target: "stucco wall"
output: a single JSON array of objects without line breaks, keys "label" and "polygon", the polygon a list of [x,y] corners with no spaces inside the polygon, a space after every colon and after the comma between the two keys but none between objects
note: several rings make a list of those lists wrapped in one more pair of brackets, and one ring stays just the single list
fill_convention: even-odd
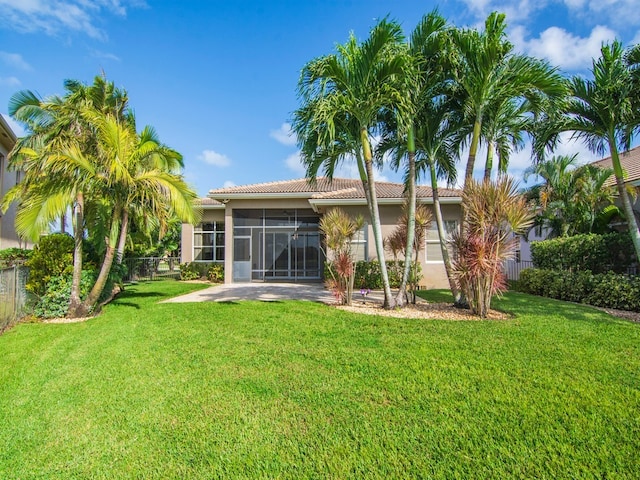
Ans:
[{"label": "stucco wall", "polygon": [[[16,208],[14,203],[3,215],[0,211],[0,249],[12,248],[14,247],[29,248],[27,242],[21,241],[15,231],[15,222]],[[18,172],[12,171],[7,171],[7,162],[8,150],[6,146],[0,143],[0,199],[11,188],[16,185],[18,177]]]},{"label": "stucco wall", "polygon": [[[233,255],[233,235],[232,210],[237,209],[309,209],[310,205],[306,199],[281,199],[230,200],[225,206],[224,210],[220,208],[205,210],[202,221],[225,221],[225,282],[231,283],[232,279]],[[420,283],[423,288],[449,288],[443,262],[426,262],[424,247],[419,254],[422,270],[423,278]],[[389,236],[396,227],[401,211],[401,205],[380,205],[380,211],[383,237]],[[371,223],[366,205],[341,206],[350,215],[362,215],[368,225],[368,249],[367,254],[369,259],[377,258],[376,251]],[[188,262],[193,261],[193,226],[185,224],[182,230],[182,262]],[[444,220],[460,220],[460,205],[442,205],[442,209]],[[324,207],[319,210],[321,214],[332,207]],[[387,260],[391,257],[387,255]]]}]

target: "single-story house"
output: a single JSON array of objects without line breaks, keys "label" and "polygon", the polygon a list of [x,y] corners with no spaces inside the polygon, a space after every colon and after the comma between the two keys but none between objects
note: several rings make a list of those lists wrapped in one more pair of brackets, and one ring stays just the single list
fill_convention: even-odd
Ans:
[{"label": "single-story house", "polygon": [[[9,153],[13,148],[17,140],[16,136],[2,115],[0,115],[0,199],[2,199],[5,193],[19,182],[20,178],[20,172],[9,171],[7,158]],[[26,242],[20,239],[16,233],[15,228],[16,205],[12,205],[4,215],[0,210],[0,249],[4,249],[16,247],[27,248]]]},{"label": "single-story house", "polygon": [[[319,224],[322,214],[337,206],[351,215],[362,214],[366,223],[354,242],[358,259],[371,261],[377,257],[363,187],[360,180],[318,178],[314,185],[306,179],[271,182],[211,190],[206,198],[202,199],[203,217],[198,225],[182,224],[182,262],[215,262],[224,264],[225,283],[257,281],[322,282],[325,255]],[[434,216],[434,220],[426,235],[426,246],[419,252],[423,278],[420,285],[429,288],[443,288],[448,286]],[[404,186],[398,183],[376,182],[383,236],[388,236],[395,228],[402,211]],[[461,215],[461,199],[459,190],[439,189],[444,220],[448,232],[458,227]],[[433,205],[431,187],[419,186],[417,190],[418,203]]]}]

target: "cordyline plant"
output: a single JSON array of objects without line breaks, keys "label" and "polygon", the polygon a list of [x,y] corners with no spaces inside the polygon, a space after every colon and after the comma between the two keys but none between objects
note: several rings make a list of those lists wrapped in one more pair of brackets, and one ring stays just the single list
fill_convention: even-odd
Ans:
[{"label": "cordyline plant", "polygon": [[327,286],[332,292],[339,304],[350,305],[352,300],[355,275],[355,259],[352,246],[353,239],[362,227],[364,223],[362,216],[352,217],[339,208],[334,208],[326,213],[320,221],[319,228],[324,235],[327,249],[327,257],[332,259],[328,264],[328,270],[331,278],[326,281]]},{"label": "cordyline plant", "polygon": [[479,182],[472,180],[461,196],[465,214],[463,234],[457,232],[452,235],[451,244],[455,253],[454,274],[464,294],[473,313],[485,318],[489,310],[492,297],[505,291],[507,285],[504,270],[504,261],[514,257],[516,245],[515,234],[522,233],[533,224],[534,211],[525,198],[518,193],[517,183],[507,177],[501,177],[495,182],[485,181]]},{"label": "cordyline plant", "polygon": [[412,251],[415,258],[407,259],[406,249],[409,226],[409,222],[408,205],[405,205],[403,214],[398,220],[398,225],[394,230],[385,240],[386,247],[394,255],[394,261],[398,264],[398,256],[402,255],[406,261],[411,261],[411,267],[408,284],[412,303],[416,302],[415,292],[420,279],[419,268],[419,254],[425,243],[426,231],[429,227],[432,221],[432,215],[429,209],[424,205],[416,205],[415,210],[413,245]]}]

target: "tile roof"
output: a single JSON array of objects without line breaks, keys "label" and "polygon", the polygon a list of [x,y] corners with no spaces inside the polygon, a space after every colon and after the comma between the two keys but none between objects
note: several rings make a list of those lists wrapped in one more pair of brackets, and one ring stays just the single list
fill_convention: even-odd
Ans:
[{"label": "tile roof", "polygon": [[[640,146],[632,149],[627,152],[620,154],[620,162],[625,175],[625,181],[628,182],[640,181]],[[594,165],[605,168],[612,168],[612,163],[611,156],[591,163]],[[605,186],[612,186],[616,185],[615,177],[613,174],[606,182]]]},{"label": "tile roof", "polygon": [[197,199],[197,202],[202,206],[220,206],[224,205],[220,202],[211,198],[207,197],[205,197]]},{"label": "tile roof", "polygon": [[[273,194],[275,197],[279,194],[300,194],[315,199],[365,199],[364,189],[360,180],[354,179],[335,178],[331,180],[325,177],[318,177],[315,184],[311,184],[307,179],[298,179],[232,187],[212,190],[208,193],[210,198],[219,198],[229,195]],[[376,182],[378,198],[403,198],[404,184],[385,182]],[[456,189],[439,189],[440,197],[459,197],[461,192]],[[431,187],[419,186],[417,191],[418,197],[432,197]]]}]

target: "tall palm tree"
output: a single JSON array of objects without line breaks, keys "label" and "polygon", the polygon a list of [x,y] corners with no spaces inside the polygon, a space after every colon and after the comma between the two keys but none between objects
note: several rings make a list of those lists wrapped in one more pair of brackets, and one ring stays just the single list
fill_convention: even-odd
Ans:
[{"label": "tall palm tree", "polygon": [[503,101],[497,101],[494,105],[490,105],[483,124],[483,136],[486,142],[487,150],[484,174],[484,180],[490,181],[494,162],[494,154],[497,153],[498,159],[497,171],[502,174],[506,173],[511,153],[524,149],[525,142],[523,134],[531,130],[532,119],[528,114],[528,102],[518,102],[513,99],[507,99]]},{"label": "tall palm tree", "polygon": [[449,60],[450,44],[450,30],[445,19],[435,10],[424,17],[411,35],[410,52],[416,67],[407,84],[407,97],[412,99],[414,108],[409,131],[412,135],[404,134],[399,129],[393,117],[386,120],[382,139],[378,146],[379,158],[391,151],[392,166],[399,170],[403,159],[407,158],[407,166],[405,170],[405,183],[409,191],[419,177],[425,177],[430,183],[432,188],[436,221],[444,264],[451,290],[457,303],[461,301],[460,293],[453,275],[452,265],[447,246],[447,238],[439,199],[438,180],[445,180],[450,184],[455,183],[457,152],[451,148],[455,138],[465,131],[465,125],[461,123],[449,100],[451,79]]},{"label": "tall palm tree", "polygon": [[194,208],[195,193],[184,181],[182,176],[168,170],[166,165],[171,165],[180,158],[176,152],[159,143],[154,131],[148,127],[140,134],[136,133],[135,122],[124,122],[114,116],[93,110],[86,110],[83,115],[96,127],[97,169],[95,188],[111,207],[112,214],[109,220],[107,249],[95,284],[82,304],[82,309],[85,314],[94,310],[103,291],[116,254],[118,245],[127,234],[128,222],[128,212],[133,208],[146,210],[147,214],[160,218],[166,217],[168,211],[174,212],[182,221],[194,223],[198,215]]},{"label": "tall palm tree", "polygon": [[629,150],[633,133],[637,132],[640,125],[640,112],[638,97],[640,90],[637,77],[640,64],[640,55],[637,47],[626,52],[619,40],[601,47],[601,56],[593,61],[591,72],[592,78],[586,79],[576,75],[570,81],[570,95],[567,103],[566,114],[559,130],[573,131],[573,137],[582,139],[591,151],[603,155],[608,149],[611,157],[613,170],[619,194],[636,254],[636,258],[640,263],[640,233],[629,196],[625,186],[624,173],[620,163],[619,151]]},{"label": "tall palm tree", "polygon": [[[10,100],[9,113],[28,128],[29,134],[19,140],[11,154],[12,167],[25,173],[25,179],[14,192],[14,200],[24,203],[17,228],[27,237],[36,239],[52,220],[64,215],[70,206],[74,211],[73,220],[75,241],[74,254],[74,265],[69,314],[76,317],[75,311],[80,307],[80,283],[82,267],[82,246],[85,228],[84,222],[86,189],[90,187],[92,172],[83,161],[95,154],[95,144],[92,125],[85,120],[81,113],[84,109],[92,108],[105,113],[109,112],[124,120],[129,118],[127,93],[98,75],[91,86],[74,80],[65,80],[64,85],[66,92],[65,97],[53,96],[43,100],[33,92],[27,91],[17,92]],[[83,162],[66,165],[53,161],[59,155],[78,159],[82,157]],[[32,221],[31,212],[38,211],[37,221]],[[42,191],[48,192],[43,197]]]},{"label": "tall palm tree", "polygon": [[352,34],[346,44],[337,46],[337,53],[315,59],[304,66],[299,82],[299,94],[302,105],[294,112],[292,124],[301,148],[303,162],[307,170],[307,177],[314,180],[322,167],[330,179],[337,164],[342,161],[355,158],[366,195],[378,260],[380,261],[386,308],[392,308],[396,305],[391,293],[385,258],[376,189],[371,138],[380,128],[380,116],[384,111],[395,110],[402,112],[407,108],[400,82],[406,67],[406,56],[401,54],[403,37],[400,25],[386,19],[379,22],[371,31],[366,41],[360,44]]},{"label": "tall palm tree", "polygon": [[560,96],[564,94],[564,85],[561,76],[545,62],[534,58],[513,53],[513,45],[506,39],[506,29],[505,14],[492,12],[485,21],[485,29],[481,32],[475,29],[460,29],[452,31],[454,48],[452,55],[459,111],[463,113],[472,128],[469,141],[469,151],[464,180],[466,188],[472,178],[477,152],[482,136],[482,127],[488,116],[499,114],[500,110],[495,106],[502,104],[507,105],[512,101],[519,103],[528,98],[530,108],[536,111],[540,106],[541,96]]}]

